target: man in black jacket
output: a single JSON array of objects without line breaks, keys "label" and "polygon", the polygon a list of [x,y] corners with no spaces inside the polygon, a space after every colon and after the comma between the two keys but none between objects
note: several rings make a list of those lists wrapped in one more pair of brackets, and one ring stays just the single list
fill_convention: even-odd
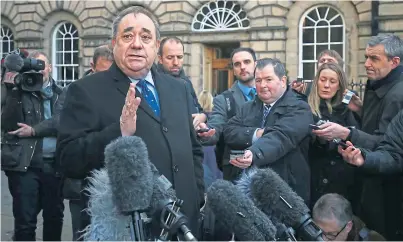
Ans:
[{"label": "man in black jacket", "polygon": [[[61,179],[57,171],[57,165],[55,158],[57,127],[59,115],[55,110],[61,110],[56,106],[61,105],[59,100],[62,90],[49,75],[51,70],[51,66],[44,52],[35,51],[28,56],[45,61],[45,68],[43,72],[43,86],[41,91],[35,92],[28,92],[20,90],[12,85],[8,89],[3,82],[1,87],[6,89],[6,101],[2,107],[2,168],[7,176],[10,192],[13,198],[13,215],[15,220],[14,231],[14,239],[18,241],[29,241],[36,240],[37,215],[43,209],[43,240],[60,241],[63,221],[63,213],[64,207],[60,189],[61,185]],[[15,130],[9,130],[9,126],[17,119],[19,128]],[[21,112],[23,119],[19,119]]]},{"label": "man in black jacket", "polygon": [[175,77],[184,81],[190,91],[192,98],[190,103],[194,108],[192,112],[193,122],[195,128],[201,123],[206,122],[207,117],[198,101],[197,95],[195,91],[191,81],[185,73],[183,68],[184,56],[184,46],[182,40],[176,37],[167,37],[163,39],[162,38],[158,52],[158,69],[164,73],[171,75]]},{"label": "man in black jacket", "polygon": [[403,174],[403,110],[401,110],[394,118],[389,125],[383,138],[378,147],[373,151],[366,149],[355,148],[350,141],[346,143],[350,146],[343,150],[340,146],[339,149],[340,153],[347,162],[355,166],[359,167],[367,172],[375,174]]},{"label": "man in black jacket", "polygon": [[255,78],[257,98],[243,105],[240,111],[234,117],[229,120],[227,125],[224,129],[224,136],[226,144],[233,150],[245,150],[244,154],[236,158],[232,158],[229,163],[238,168],[240,172],[244,169],[246,169],[253,165],[259,167],[270,167],[280,175],[308,204],[310,196],[310,172],[307,160],[307,156],[310,134],[309,124],[313,123],[313,118],[308,104],[302,100],[298,100],[293,91],[288,87],[285,72],[285,67],[279,60],[275,59],[266,58],[257,61],[255,72]]},{"label": "man in black jacket", "polygon": [[[117,15],[112,27],[112,41],[114,57],[114,62],[109,70],[93,74],[70,84],[61,116],[57,154],[61,161],[62,169],[65,175],[70,178],[83,179],[91,175],[91,171],[104,167],[104,148],[112,141],[121,136],[128,136],[135,135],[143,139],[147,147],[150,160],[156,167],[172,184],[177,196],[184,201],[181,211],[188,217],[190,230],[197,236],[199,214],[199,210],[204,201],[204,188],[202,163],[203,153],[201,145],[198,141],[193,127],[189,102],[191,98],[186,85],[170,76],[157,71],[153,64],[156,57],[159,44],[160,33],[157,21],[151,12],[140,6],[135,6],[125,9]],[[83,210],[81,225],[83,229],[89,224],[90,219],[87,213]],[[82,194],[83,201],[88,201],[86,194]]]}]

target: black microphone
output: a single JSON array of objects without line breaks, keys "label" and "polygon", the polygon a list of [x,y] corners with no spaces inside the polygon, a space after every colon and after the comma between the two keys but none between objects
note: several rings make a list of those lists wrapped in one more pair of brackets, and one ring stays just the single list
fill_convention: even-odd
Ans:
[{"label": "black microphone", "polygon": [[160,226],[162,225],[163,229],[160,235],[159,240],[166,241],[171,236],[175,234],[179,231],[181,236],[183,235],[183,239],[186,241],[198,241],[187,226],[188,222],[187,218],[179,211],[183,201],[177,198],[174,189],[172,189],[172,185],[166,177],[160,174],[156,167],[150,162],[149,165],[153,174],[154,180],[153,194],[152,195],[150,205],[148,212],[150,216],[156,218],[160,222]]},{"label": "black microphone", "polygon": [[236,238],[242,241],[270,241],[275,239],[276,233],[276,228],[268,217],[254,205],[250,198],[249,198],[238,189],[230,182],[222,180],[216,180],[210,187],[207,192],[207,205],[210,206],[216,217],[223,226],[230,232],[234,233]]},{"label": "black microphone", "polygon": [[105,163],[110,181],[113,201],[115,203],[122,214],[131,215],[130,229],[133,240],[141,241],[145,240],[145,232],[142,219],[140,213],[146,211],[150,204],[154,183],[153,174],[151,170],[147,149],[145,144],[141,138],[134,136],[123,136],[113,141],[105,147]]},{"label": "black microphone", "polygon": [[263,169],[253,169],[249,171],[237,181],[237,186],[244,194],[249,194],[255,205],[270,217],[276,218],[280,223],[284,223],[285,225],[294,229],[298,238],[303,240],[318,241],[323,241],[321,229],[312,221],[309,208],[305,204],[303,199],[295,193],[287,183],[275,172],[269,168]]},{"label": "black microphone", "polygon": [[18,72],[22,69],[24,65],[24,61],[22,57],[20,55],[16,54],[10,54],[6,56],[5,59],[4,65],[7,70],[11,72]]}]

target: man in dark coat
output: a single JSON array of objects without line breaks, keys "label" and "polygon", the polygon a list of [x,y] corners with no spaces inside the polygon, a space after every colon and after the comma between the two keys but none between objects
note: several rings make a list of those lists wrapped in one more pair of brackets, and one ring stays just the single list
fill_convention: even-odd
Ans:
[{"label": "man in dark coat", "polygon": [[232,150],[246,150],[244,154],[236,159],[232,158],[229,163],[238,168],[240,172],[252,165],[259,167],[270,167],[280,175],[296,192],[300,196],[308,203],[310,196],[310,172],[307,160],[307,156],[310,134],[310,129],[309,124],[313,124],[313,118],[308,104],[302,100],[298,100],[292,90],[288,87],[286,78],[284,65],[280,61],[276,59],[265,58],[257,61],[255,73],[255,77],[257,96],[254,100],[248,102],[242,106],[240,111],[234,117],[230,119],[227,125],[224,129],[224,135],[225,141]]},{"label": "man in dark coat", "polygon": [[355,166],[360,167],[367,172],[375,174],[403,174],[403,110],[401,110],[390,123],[384,136],[378,147],[373,151],[366,149],[362,149],[354,147],[352,142],[346,142],[349,146],[344,150],[339,146],[339,151],[347,162]]},{"label": "man in dark coat", "polygon": [[[372,149],[376,148],[385,133],[387,128],[391,121],[403,107],[403,66],[401,61],[403,58],[403,41],[398,36],[391,34],[382,34],[371,38],[368,43],[366,50],[366,58],[365,67],[367,72],[368,80],[365,91],[363,104],[355,94],[349,105],[350,109],[359,113],[362,121],[360,129],[344,127],[334,123],[327,123],[320,126],[321,130],[312,131],[317,135],[330,140],[337,138],[350,141],[356,146],[361,148]],[[368,227],[377,231],[384,235],[389,240],[403,240],[403,218],[402,214],[403,188],[403,177],[397,175],[365,174],[364,171],[362,179],[362,196],[360,210],[356,213],[366,223]]]},{"label": "man in dark coat", "polygon": [[[142,7],[136,6],[125,9],[114,20],[112,31],[113,35],[112,41],[114,57],[114,62],[109,70],[93,74],[73,83],[69,87],[61,119],[58,152],[65,175],[72,178],[82,179],[88,176],[91,170],[100,168],[104,166],[104,147],[117,137],[135,135],[142,138],[147,146],[150,160],[163,175],[172,183],[178,197],[185,201],[181,211],[189,218],[191,231],[197,236],[197,225],[200,207],[204,199],[203,170],[202,166],[203,154],[202,147],[198,141],[192,124],[191,109],[188,104],[191,98],[184,83],[159,72],[152,66],[157,54],[160,36],[157,21],[150,12]],[[87,213],[83,212],[81,227],[88,225],[89,219]],[[89,200],[84,195],[83,199]]]}]

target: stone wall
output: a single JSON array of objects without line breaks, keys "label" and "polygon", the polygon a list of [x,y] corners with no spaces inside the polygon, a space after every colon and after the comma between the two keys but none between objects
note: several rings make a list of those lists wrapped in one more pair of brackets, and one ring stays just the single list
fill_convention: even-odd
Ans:
[{"label": "stone wall", "polygon": [[[238,1],[250,19],[251,28],[243,31],[233,31],[209,33],[192,32],[191,24],[196,13],[207,1],[132,1],[1,1],[1,16],[2,24],[9,26],[15,35],[16,46],[30,50],[41,49],[51,56],[52,44],[52,36],[55,26],[62,21],[67,21],[72,23],[77,27],[80,38],[80,75],[89,67],[94,48],[110,41],[112,21],[118,12],[131,5],[141,5],[151,10],[159,21],[162,36],[177,36],[185,42],[185,70],[191,78],[197,92],[208,86],[205,82],[204,45],[208,43],[239,42],[241,46],[255,48],[258,58],[267,57],[275,57],[285,62],[289,75],[295,78],[298,74],[299,62],[299,25],[301,17],[309,8],[321,4],[329,5],[337,9],[343,16],[346,26],[346,71],[350,79],[354,79],[365,77],[364,58],[366,44],[371,34],[371,1],[300,1],[268,0]],[[403,37],[403,21],[401,13],[403,6],[403,1],[381,1],[379,8],[380,31],[396,33]]]}]

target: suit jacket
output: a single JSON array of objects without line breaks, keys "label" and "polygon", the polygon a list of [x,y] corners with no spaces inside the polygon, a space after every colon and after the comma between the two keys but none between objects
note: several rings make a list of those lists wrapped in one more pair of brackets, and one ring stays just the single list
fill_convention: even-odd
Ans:
[{"label": "suit jacket", "polygon": [[264,135],[252,144],[252,140],[255,130],[261,126],[263,111],[263,103],[258,97],[242,106],[240,111],[237,115],[230,119],[224,131],[225,141],[230,148],[234,150],[240,150],[247,149],[251,150],[254,155],[252,165],[262,168],[269,167],[278,173],[290,186],[300,196],[308,203],[310,196],[310,171],[307,156],[309,146],[310,132],[309,124],[313,123],[313,116],[307,103],[298,99],[289,87],[284,94],[275,104],[271,109],[266,121]]},{"label": "suit jacket", "polygon": [[[137,113],[137,129],[135,135],[143,139],[148,149],[150,160],[163,175],[172,183],[178,197],[184,201],[184,205],[181,211],[188,216],[191,223],[191,229],[195,232],[200,203],[204,200],[204,188],[202,163],[203,159],[203,153],[201,145],[198,141],[193,126],[188,99],[191,98],[188,91],[183,83],[167,75],[160,73],[153,66],[151,71],[160,103],[161,115],[157,117],[143,97]],[[114,62],[109,70],[87,76],[76,82],[72,83],[69,87],[60,122],[57,153],[61,163],[62,170],[66,176],[71,178],[82,179],[88,176],[90,171],[104,166],[104,149],[106,145],[121,135],[119,120],[130,83],[129,79]],[[143,96],[136,90],[136,96]]]}]

